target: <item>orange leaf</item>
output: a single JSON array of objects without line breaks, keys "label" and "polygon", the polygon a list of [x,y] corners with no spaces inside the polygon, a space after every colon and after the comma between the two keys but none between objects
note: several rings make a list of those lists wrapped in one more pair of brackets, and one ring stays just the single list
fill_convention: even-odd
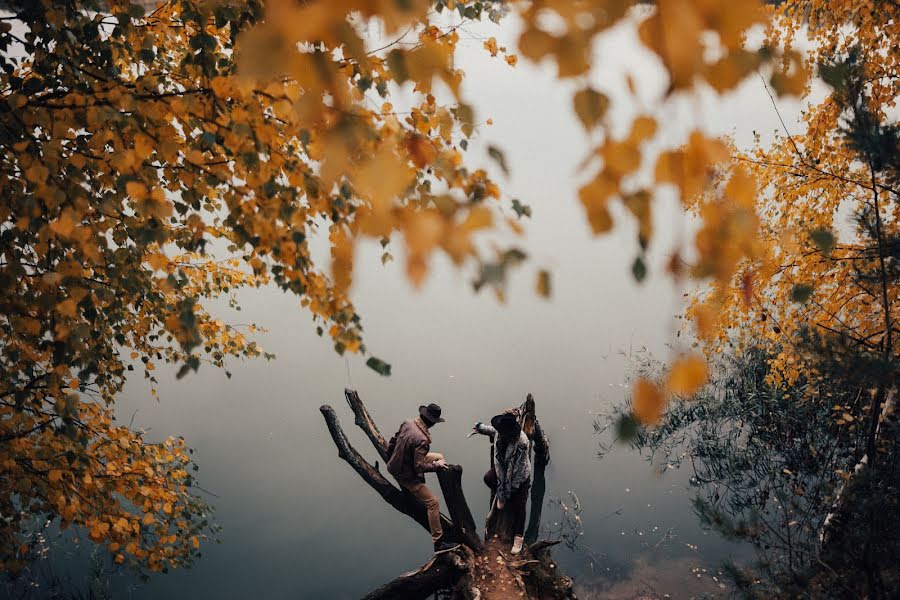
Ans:
[{"label": "orange leaf", "polygon": [[690,396],[702,387],[708,380],[708,369],[706,360],[699,355],[688,355],[680,358],[673,364],[668,375],[667,388],[670,393],[681,396]]},{"label": "orange leaf", "polygon": [[632,411],[636,420],[644,424],[654,424],[658,422],[661,416],[665,403],[665,396],[656,384],[646,379],[638,379],[635,384],[632,397]]},{"label": "orange leaf", "polygon": [[537,293],[544,298],[549,298],[551,293],[551,280],[549,271],[545,270],[542,270],[538,272],[536,287]]}]

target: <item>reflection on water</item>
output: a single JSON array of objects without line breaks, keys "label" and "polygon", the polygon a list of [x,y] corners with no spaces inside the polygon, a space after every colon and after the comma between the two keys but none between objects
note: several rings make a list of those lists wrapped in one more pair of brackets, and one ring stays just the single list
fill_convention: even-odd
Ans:
[{"label": "reflection on water", "polygon": [[729,586],[723,581],[724,575],[720,570],[699,566],[696,558],[685,556],[678,557],[662,556],[655,553],[643,553],[630,564],[626,565],[621,574],[601,576],[594,579],[586,578],[576,586],[576,592],[580,600],[624,600],[668,598],[707,598],[728,597]]}]

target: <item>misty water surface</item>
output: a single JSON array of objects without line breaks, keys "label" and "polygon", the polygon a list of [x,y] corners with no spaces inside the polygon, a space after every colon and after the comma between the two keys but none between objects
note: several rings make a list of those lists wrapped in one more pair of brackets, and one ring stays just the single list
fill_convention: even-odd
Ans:
[{"label": "misty water surface", "polygon": [[[534,215],[521,242],[531,261],[512,279],[504,306],[487,293],[473,294],[470,276],[437,259],[422,290],[414,291],[404,278],[401,248],[391,248],[398,260],[381,266],[379,245],[366,245],[357,255],[353,295],[362,314],[368,349],[393,365],[393,375],[385,379],[364,366],[364,359],[337,357],[293,297],[272,288],[241,293],[242,312],[221,311],[234,322],[255,323],[269,330],[258,341],[278,359],[231,363],[232,379],[208,367],[177,382],[172,371],[159,371],[161,402],[150,400],[149,385],[137,376],[126,388],[119,410],[120,418],[150,429],[150,439],[181,434],[196,451],[201,486],[215,494],[216,519],[223,526],[222,545],[208,545],[195,568],[154,577],[145,585],[121,576],[114,580],[116,598],[358,598],[369,589],[426,561],[431,552],[429,534],[384,503],[338,456],[317,408],[325,402],[335,406],[354,444],[374,461],[375,452],[353,424],[342,394],[345,387],[357,388],[386,436],[423,403],[437,402],[448,421],[435,429],[433,448],[464,467],[464,485],[477,521],[483,518],[489,495],[480,478],[488,465],[487,441],[482,437],[465,438],[474,423],[535,394],[539,418],[552,441],[544,522],[552,529],[561,512],[553,502],[574,490],[581,503],[584,531],[577,550],[557,549],[557,557],[572,576],[586,584],[601,576],[622,577],[659,559],[667,566],[665,591],[678,598],[696,568],[713,568],[734,549],[698,527],[690,509],[686,472],[670,471],[660,479],[642,458],[622,448],[598,461],[593,415],[625,399],[632,353],[645,348],[664,361],[683,340],[676,337],[684,290],[676,289],[661,267],[675,247],[690,240],[690,224],[668,196],[658,198],[648,281],[636,285],[629,268],[637,252],[634,224],[619,210],[614,234],[592,239],[577,200],[577,188],[587,175],[576,172],[590,142],[570,110],[571,89],[553,80],[553,65],[510,67],[481,50],[482,36],[497,35],[499,43],[513,45],[515,30],[474,27],[460,32],[466,96],[474,102],[480,119],[493,118],[493,126],[482,125],[468,155],[477,162],[490,142],[504,148],[512,174],[495,173],[510,196],[532,206]],[[693,125],[719,133],[734,133],[737,143],[748,143],[754,129],[768,135],[780,124],[761,83],[752,79],[725,101],[687,101],[659,118],[676,145]],[[623,95],[625,67],[639,69],[638,90],[648,99],[665,92],[655,60],[639,52],[631,32],[622,26],[596,47],[600,66],[592,84],[612,96],[617,133],[627,131],[632,112]],[[549,302],[537,297],[532,288],[536,268],[553,270],[553,296]],[[782,113],[793,119],[800,107],[784,103]]]}]

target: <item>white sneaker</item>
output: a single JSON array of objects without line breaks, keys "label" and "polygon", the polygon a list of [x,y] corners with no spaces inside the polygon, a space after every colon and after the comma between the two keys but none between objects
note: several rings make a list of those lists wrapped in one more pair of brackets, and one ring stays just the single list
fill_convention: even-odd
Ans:
[{"label": "white sneaker", "polygon": [[523,540],[522,536],[515,536],[513,545],[511,551],[512,555],[517,555],[521,553],[523,545]]}]

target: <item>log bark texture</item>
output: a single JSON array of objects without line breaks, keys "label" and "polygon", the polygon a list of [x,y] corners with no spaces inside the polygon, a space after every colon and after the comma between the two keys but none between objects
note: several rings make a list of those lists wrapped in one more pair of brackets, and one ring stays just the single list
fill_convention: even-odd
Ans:
[{"label": "log bark texture", "polygon": [[465,554],[461,552],[452,552],[434,556],[417,570],[404,574],[370,592],[362,600],[421,600],[433,595],[438,591],[455,588],[461,578],[465,577],[469,570],[470,566]]},{"label": "log bark texture", "polygon": [[475,522],[464,496],[461,480],[462,468],[457,465],[451,465],[447,470],[437,472],[443,495],[454,526],[456,539],[474,551],[479,552],[483,549],[483,543],[478,534]]},{"label": "log bark texture", "polygon": [[357,391],[348,388],[344,390],[347,402],[354,414],[355,420],[355,424],[365,432],[381,458],[386,463],[388,459],[387,453],[388,443],[378,429],[365,406],[360,399]]},{"label": "log bark texture", "polygon": [[[544,499],[546,488],[545,469],[550,460],[549,439],[541,427],[540,423],[535,416],[530,437],[533,443],[534,450],[533,465],[534,471],[531,492],[531,508],[524,538],[525,544],[531,544],[537,540],[539,533]],[[532,395],[528,394],[525,406],[531,405],[530,414],[535,415],[534,399]]]}]

